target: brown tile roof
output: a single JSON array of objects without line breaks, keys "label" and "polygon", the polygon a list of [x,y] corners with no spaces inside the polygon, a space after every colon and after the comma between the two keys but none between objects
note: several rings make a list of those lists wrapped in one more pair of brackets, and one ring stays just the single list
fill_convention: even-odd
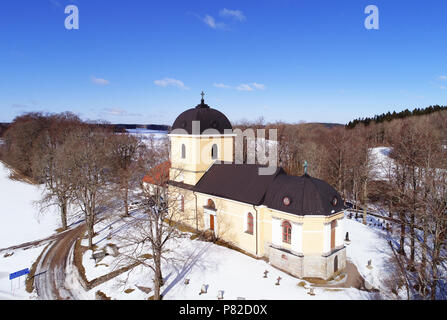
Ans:
[{"label": "brown tile roof", "polygon": [[273,175],[258,175],[259,165],[247,164],[214,164],[202,177],[195,186],[193,190],[199,192],[239,201],[255,205],[261,205],[268,187],[273,181],[278,174],[284,174],[283,168],[278,168]]},{"label": "brown tile roof", "polygon": [[170,161],[166,161],[154,167],[150,170],[148,174],[143,177],[143,182],[150,184],[157,185],[165,185],[169,180],[169,170],[171,166],[171,162]]},{"label": "brown tile roof", "polygon": [[[238,201],[254,205],[265,205],[270,208],[297,215],[331,215],[344,209],[343,200],[337,191],[327,183],[321,180],[305,175],[300,177],[287,175],[283,169],[279,167],[274,174],[266,176],[258,174],[259,165],[239,164],[214,164],[203,176],[192,190],[202,193]],[[284,197],[288,197],[289,205],[284,205]]]}]

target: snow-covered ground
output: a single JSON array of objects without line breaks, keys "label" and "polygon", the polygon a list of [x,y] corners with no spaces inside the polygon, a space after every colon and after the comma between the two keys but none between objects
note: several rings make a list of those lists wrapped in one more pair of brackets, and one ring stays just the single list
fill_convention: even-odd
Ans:
[{"label": "snow-covered ground", "polygon": [[372,175],[373,179],[378,180],[386,180],[389,176],[389,174],[394,163],[393,159],[390,158],[389,155],[391,151],[391,147],[378,147],[370,149],[371,163],[373,170]]},{"label": "snow-covered ground", "polygon": [[[362,277],[376,289],[383,289],[383,281],[387,276],[389,272],[388,260],[392,255],[392,251],[387,242],[387,232],[379,228],[372,227],[371,223],[378,223],[378,219],[368,216],[368,223],[370,226],[363,225],[361,217],[357,221],[354,219],[348,219],[345,213],[345,231],[349,232],[349,236],[351,243],[347,245],[347,256],[356,266]],[[368,260],[371,260],[371,264],[372,268],[368,268]]]},{"label": "snow-covered ground", "polygon": [[[10,170],[4,164],[0,162],[0,202],[1,206],[0,213],[1,217],[0,228],[0,250],[12,246],[24,243],[45,238],[54,233],[59,226],[58,216],[55,212],[51,210],[43,215],[39,213],[38,207],[34,205],[34,201],[39,200],[41,196],[42,188],[30,184],[9,179]],[[26,268],[30,268],[43,249],[43,245],[37,248],[0,251],[0,299],[25,299],[32,296],[25,291],[25,276],[9,281],[9,274]]]},{"label": "snow-covered ground", "polygon": [[[278,299],[282,300],[321,299],[335,300],[352,299],[358,300],[365,299],[373,299],[375,294],[353,288],[314,288],[316,296],[308,295],[310,284],[306,282],[306,286],[298,285],[302,281],[278,270],[262,260],[257,260],[228,248],[186,237],[183,239],[172,241],[169,245],[177,261],[163,266],[163,273],[166,283],[161,292],[165,299],[217,299],[218,291],[223,290],[225,299],[236,299],[240,297],[248,299]],[[346,218],[345,229],[350,235],[351,242],[347,247],[347,258],[356,265],[361,275],[374,287],[379,289],[383,287],[382,282],[386,276],[387,268],[387,259],[391,253],[383,233],[377,229],[365,226],[358,222]],[[131,271],[126,272],[115,278],[90,290],[88,296],[93,299],[95,292],[99,290],[113,299],[147,299],[152,293],[145,293],[137,287],[152,287],[153,272],[146,267],[138,266]],[[117,220],[111,217],[108,221],[104,220],[97,226],[97,230],[103,230],[94,238],[94,243],[101,240],[98,244],[99,249],[109,244],[122,245],[119,239],[126,232],[131,232],[132,228],[128,221],[115,222],[110,229],[109,224]],[[92,252],[88,251],[84,254],[83,263],[88,281],[122,267],[110,254],[96,264],[91,258]],[[202,285],[208,285],[208,294],[199,295]],[[279,286],[275,285],[277,277],[282,279]],[[367,268],[368,260],[372,260],[372,268]],[[263,278],[265,270],[269,271],[268,278]],[[190,279],[189,284],[185,284],[185,279]],[[83,240],[83,245],[87,246],[87,241]]]},{"label": "snow-covered ground", "polygon": [[34,203],[42,198],[42,189],[41,187],[9,179],[10,170],[4,164],[0,162],[0,200],[1,206],[0,213],[1,217],[0,230],[0,249],[26,242],[37,240],[50,235],[59,227],[57,219],[57,213],[51,209],[43,214],[39,214],[39,207]]}]

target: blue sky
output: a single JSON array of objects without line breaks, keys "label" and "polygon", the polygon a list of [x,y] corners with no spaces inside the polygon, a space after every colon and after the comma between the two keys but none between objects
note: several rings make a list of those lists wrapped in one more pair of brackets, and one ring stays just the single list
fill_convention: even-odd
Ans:
[{"label": "blue sky", "polygon": [[[73,112],[85,119],[101,119],[116,123],[156,123],[171,124],[179,113],[200,103],[200,91],[205,90],[207,104],[225,113],[231,121],[264,117],[266,121],[347,122],[358,117],[372,116],[383,112],[439,104],[447,106],[447,2],[431,0],[312,0],[228,1],[70,0],[1,0],[0,8],[0,121],[10,121],[16,116],[26,111]],[[365,7],[371,3],[379,8],[379,30],[368,30],[364,27]],[[65,30],[65,7],[74,3],[79,9],[79,30]]]}]

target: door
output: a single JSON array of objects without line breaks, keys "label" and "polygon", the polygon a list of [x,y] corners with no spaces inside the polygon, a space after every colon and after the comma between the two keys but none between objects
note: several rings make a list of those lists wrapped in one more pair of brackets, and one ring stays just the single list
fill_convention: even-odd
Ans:
[{"label": "door", "polygon": [[210,215],[210,230],[213,230],[214,232],[214,215]]},{"label": "door", "polygon": [[337,255],[334,259],[334,272],[335,274],[338,270],[338,257]]}]

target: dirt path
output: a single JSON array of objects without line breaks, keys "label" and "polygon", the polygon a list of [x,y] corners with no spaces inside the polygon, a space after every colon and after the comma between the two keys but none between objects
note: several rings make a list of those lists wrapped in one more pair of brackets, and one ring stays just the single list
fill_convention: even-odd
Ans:
[{"label": "dirt path", "polygon": [[347,260],[346,263],[346,268],[341,275],[337,276],[335,280],[329,281],[320,281],[314,282],[310,281],[313,287],[336,288],[355,288],[361,290],[365,290],[365,281],[359,272],[357,268],[351,261]]},{"label": "dirt path", "polygon": [[72,265],[72,261],[69,261],[72,257],[70,253],[77,239],[83,236],[86,228],[85,224],[84,224],[58,235],[52,244],[49,245],[43,254],[41,259],[38,264],[35,274],[41,274],[35,278],[34,283],[38,295],[41,299],[48,300],[58,300],[77,299],[77,295],[65,286],[65,282],[67,274],[66,271],[68,264]]}]

